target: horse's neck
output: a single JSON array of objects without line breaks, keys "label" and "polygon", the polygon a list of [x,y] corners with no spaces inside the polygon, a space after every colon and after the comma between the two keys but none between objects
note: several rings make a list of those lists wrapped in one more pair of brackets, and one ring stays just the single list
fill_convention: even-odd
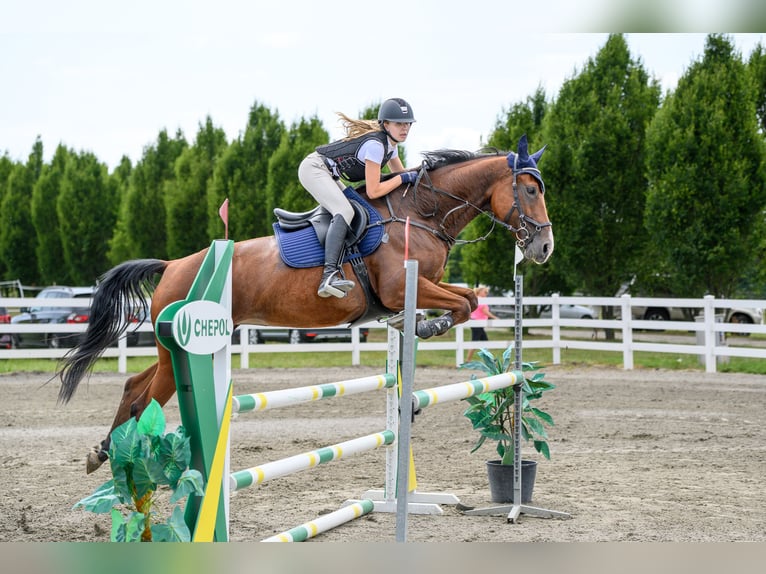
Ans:
[{"label": "horse's neck", "polygon": [[[432,218],[440,222],[444,221],[449,233],[455,237],[474,219],[483,211],[490,210],[490,197],[487,192],[493,182],[507,171],[503,158],[499,162],[492,158],[484,158],[450,166],[435,171],[430,174],[432,186],[449,194],[433,193],[438,202],[438,211]],[[423,195],[432,193],[427,191]]]}]

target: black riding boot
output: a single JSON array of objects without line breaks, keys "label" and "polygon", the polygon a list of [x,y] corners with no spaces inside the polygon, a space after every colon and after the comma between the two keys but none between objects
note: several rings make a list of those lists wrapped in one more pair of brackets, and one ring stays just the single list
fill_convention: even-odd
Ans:
[{"label": "black riding boot", "polygon": [[321,298],[332,296],[343,298],[356,284],[352,281],[344,279],[340,272],[341,261],[345,244],[345,239],[349,228],[342,216],[338,214],[332,218],[325,240],[325,263],[322,278],[317,293]]}]

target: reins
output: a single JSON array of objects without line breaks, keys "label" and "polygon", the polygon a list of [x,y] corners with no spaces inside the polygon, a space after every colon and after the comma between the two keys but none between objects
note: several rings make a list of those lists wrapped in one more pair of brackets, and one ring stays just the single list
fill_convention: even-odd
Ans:
[{"label": "reins", "polygon": [[[459,204],[448,210],[441,219],[436,229],[425,224],[411,220],[410,225],[428,231],[446,243],[450,248],[456,244],[468,244],[486,240],[494,230],[497,223],[515,235],[519,247],[523,248],[530,237],[540,232],[543,228],[551,226],[550,222],[541,223],[525,214],[520,203],[517,184],[517,175],[526,173],[531,175],[540,182],[544,194],[544,185],[539,170],[532,168],[512,169],[512,186],[514,202],[505,217],[501,220],[490,210],[484,210],[472,202],[443,189],[436,187],[431,180],[426,161],[424,161],[419,169],[417,177],[413,184],[408,184],[401,196],[406,196],[411,187],[416,198],[414,202],[417,214],[424,218],[431,218],[437,215],[439,208],[438,196],[444,196],[455,201]],[[489,217],[492,222],[490,229],[483,235],[471,240],[459,240],[447,231],[446,222],[450,216],[465,208],[472,208],[481,214]],[[437,196],[434,209],[429,213],[423,213],[420,209],[417,199],[418,189],[425,188]],[[378,223],[385,224],[392,222],[406,223],[406,219],[398,216],[395,212],[388,194],[385,198],[390,217]],[[515,227],[509,223],[514,211],[519,211],[519,227]]]}]

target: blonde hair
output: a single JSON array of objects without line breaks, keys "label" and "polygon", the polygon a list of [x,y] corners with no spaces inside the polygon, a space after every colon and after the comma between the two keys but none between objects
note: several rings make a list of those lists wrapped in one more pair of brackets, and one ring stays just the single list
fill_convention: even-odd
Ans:
[{"label": "blonde hair", "polygon": [[341,112],[335,112],[339,117],[344,130],[347,136],[343,139],[350,139],[376,131],[381,131],[381,127],[377,120],[372,120],[354,119],[347,116]]},{"label": "blonde hair", "polygon": [[481,286],[478,286],[473,289],[475,295],[476,293],[477,297],[481,291],[488,291],[488,287],[483,285],[479,285]]}]

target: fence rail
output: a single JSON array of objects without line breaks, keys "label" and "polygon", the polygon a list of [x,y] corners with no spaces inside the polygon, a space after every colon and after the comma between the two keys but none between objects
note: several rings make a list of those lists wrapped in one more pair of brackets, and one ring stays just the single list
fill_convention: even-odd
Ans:
[{"label": "fence rail", "polygon": [[[718,364],[732,357],[766,358],[766,324],[729,323],[722,320],[733,309],[766,309],[766,300],[719,299],[709,296],[701,299],[618,297],[565,297],[554,295],[546,297],[524,297],[524,327],[535,334],[535,338],[524,341],[524,348],[550,349],[552,364],[561,364],[561,350],[570,349],[608,351],[622,354],[624,370],[633,369],[635,352],[653,352],[698,355],[707,372],[715,372]],[[454,337],[418,341],[418,351],[454,350],[456,366],[464,362],[467,350],[476,348],[503,349],[513,342],[513,319],[499,319],[486,322],[471,321],[453,328]],[[232,356],[239,356],[240,368],[250,368],[250,355],[260,353],[351,352],[351,365],[360,365],[362,352],[389,350],[383,335],[380,342],[360,342],[359,327],[352,329],[352,342],[291,344],[285,343],[249,344],[248,329],[266,330],[271,327],[243,325],[240,329],[240,344],[232,346]],[[31,324],[19,325],[0,322],[0,341],[5,334],[29,332],[67,334],[75,335],[84,331],[86,325],[61,323]],[[118,371],[127,372],[127,357],[157,355],[154,346],[128,346],[124,337],[104,352],[104,357],[118,357]],[[695,320],[653,321],[633,318],[636,307],[687,308],[687,315]],[[0,359],[25,358],[61,358],[69,349],[25,348],[21,349],[0,349]],[[471,341],[470,329],[473,325],[495,330],[508,330],[508,340]],[[569,305],[591,306],[595,313],[595,319],[562,318],[562,310]],[[0,298],[0,306],[16,312],[21,308],[41,304],[40,299],[22,298]],[[66,306],[88,306],[89,299],[51,299],[44,302],[45,307]],[[514,298],[489,297],[481,300],[492,306],[513,307]],[[550,318],[536,318],[538,310],[547,306],[551,307]],[[372,322],[362,326],[371,330],[386,329],[385,323]],[[151,324],[142,324],[137,331],[152,331]]]}]

